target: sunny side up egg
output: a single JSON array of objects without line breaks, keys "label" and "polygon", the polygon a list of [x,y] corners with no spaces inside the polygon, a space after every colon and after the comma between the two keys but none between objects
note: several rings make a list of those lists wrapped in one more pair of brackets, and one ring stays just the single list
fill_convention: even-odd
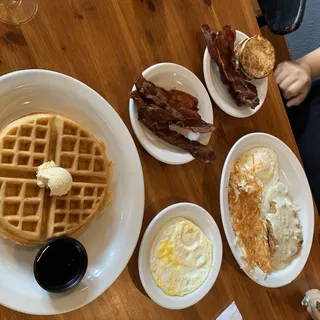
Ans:
[{"label": "sunny side up egg", "polygon": [[213,266],[213,246],[201,230],[201,229],[190,221],[180,217],[172,219],[163,225],[156,237],[153,243],[150,254],[150,269],[157,286],[161,288],[167,295],[174,296],[183,296],[194,291],[201,286],[206,279]]},{"label": "sunny side up egg", "polygon": [[261,181],[264,186],[273,185],[277,183],[279,179],[279,168],[278,157],[275,151],[269,148],[265,147],[256,147],[246,152],[240,157],[239,162],[241,165],[245,167],[247,171],[257,177]]}]

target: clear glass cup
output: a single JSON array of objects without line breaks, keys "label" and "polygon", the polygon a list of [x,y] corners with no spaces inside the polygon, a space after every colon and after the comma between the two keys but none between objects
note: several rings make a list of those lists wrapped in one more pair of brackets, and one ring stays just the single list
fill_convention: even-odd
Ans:
[{"label": "clear glass cup", "polygon": [[13,25],[21,25],[26,23],[33,19],[33,18],[37,12],[38,8],[38,0],[0,0],[0,21],[6,24]]}]

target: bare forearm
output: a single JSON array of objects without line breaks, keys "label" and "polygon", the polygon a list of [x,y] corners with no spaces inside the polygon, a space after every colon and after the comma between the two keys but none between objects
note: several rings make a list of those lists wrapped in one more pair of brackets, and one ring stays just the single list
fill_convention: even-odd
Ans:
[{"label": "bare forearm", "polygon": [[311,77],[314,78],[320,77],[320,48],[319,48],[315,50],[301,58],[297,60],[298,63],[304,66],[309,69]]}]

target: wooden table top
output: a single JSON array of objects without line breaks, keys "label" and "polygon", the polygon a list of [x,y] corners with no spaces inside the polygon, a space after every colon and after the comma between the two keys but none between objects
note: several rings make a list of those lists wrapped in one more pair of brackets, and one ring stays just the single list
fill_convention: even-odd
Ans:
[{"label": "wooden table top", "polygon": [[273,76],[270,76],[268,93],[265,103],[258,113],[248,119],[236,119],[224,113],[213,103],[216,131],[212,136],[210,143],[216,151],[217,160],[208,166],[197,161],[181,166],[172,166],[161,163],[146,153],[134,136],[128,115],[128,94],[137,76],[147,67],[160,62],[173,62],[186,67],[196,74],[203,82],[202,61],[205,45],[199,30],[200,24],[206,23],[217,29],[228,23],[249,35],[258,34],[259,30],[250,0],[162,0],[63,0],[43,1],[39,4],[39,12],[33,21],[19,28],[0,24],[0,73],[4,74],[17,70],[32,68],[50,69],[69,75],[87,84],[104,97],[114,108],[125,122],[135,140],[143,167],[146,190],[145,212],[140,239],[151,220],[160,210],[176,202],[185,201],[196,203],[210,212],[218,224],[223,240],[223,261],[220,273],[214,286],[206,297],[194,306],[180,311],[172,311],[162,308],[149,299],[143,289],[139,278],[137,262],[138,248],[134,253],[127,267],[109,289],[92,303],[78,310],[64,315],[44,317],[25,315],[0,306],[0,320],[36,320],[141,319],[214,319],[234,300],[245,319],[306,319],[308,313],[299,305],[304,292],[311,288],[320,288],[320,272],[319,219],[316,213],[315,234],[311,254],[303,271],[294,282],[280,289],[267,289],[250,280],[240,269],[228,246],[221,222],[219,203],[219,185],[223,165],[228,152],[234,143],[245,134],[257,131],[267,132],[281,139],[298,155],[296,144]]}]

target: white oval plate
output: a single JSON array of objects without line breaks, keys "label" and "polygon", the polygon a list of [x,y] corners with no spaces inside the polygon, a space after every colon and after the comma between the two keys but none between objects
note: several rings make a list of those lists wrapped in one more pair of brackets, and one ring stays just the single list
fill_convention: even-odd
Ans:
[{"label": "white oval plate", "polygon": [[[254,110],[249,107],[240,107],[236,105],[236,104],[230,95],[227,86],[222,83],[220,76],[219,68],[211,57],[207,47],[204,54],[203,63],[203,69],[205,81],[209,92],[211,96],[217,105],[225,112],[230,115],[234,117],[240,118],[244,118],[249,117],[257,112],[261,107],[266,97],[268,86],[268,78],[252,80],[251,82],[257,87],[258,95],[260,102],[258,106]],[[248,38],[248,36],[240,31],[236,30],[236,35],[235,46],[244,39]]]},{"label": "white oval plate", "polygon": [[278,154],[280,174],[280,181],[286,184],[289,188],[289,193],[299,209],[299,218],[302,226],[303,244],[301,253],[288,267],[283,270],[270,273],[265,280],[264,274],[257,266],[252,274],[244,270],[251,279],[263,286],[268,287],[279,287],[287,285],[295,279],[302,270],[308,258],[312,243],[314,228],[314,211],[312,197],[308,181],[304,171],[300,163],[294,154],[287,145],[277,138],[271,135],[263,133],[253,133],[245,136],[237,141],[230,151],[226,159],[223,169],[220,187],[220,207],[223,225],[228,242],[233,254],[239,265],[242,268],[244,264],[239,247],[236,243],[236,236],[232,226],[232,222],[229,211],[228,198],[228,188],[231,166],[243,153],[257,146],[264,146],[272,148]]},{"label": "white oval plate", "polygon": [[46,70],[26,70],[5,75],[0,78],[0,127],[4,126],[12,120],[28,113],[43,111],[59,113],[67,116],[84,125],[106,144],[108,157],[115,162],[111,188],[114,193],[114,199],[101,214],[97,214],[96,218],[78,238],[83,244],[88,252],[89,262],[88,269],[83,280],[74,290],[61,294],[50,294],[42,289],[36,282],[33,275],[33,262],[39,248],[21,246],[0,238],[0,303],[12,309],[30,314],[59,314],[79,308],[89,303],[105,291],[116,279],[125,267],[135,248],[140,231],[144,209],[144,188],[143,177],[140,160],[132,138],[123,122],[109,103],[93,90],[84,84],[68,76]]},{"label": "white oval plate", "polygon": [[[212,106],[209,95],[200,80],[189,70],[179,65],[172,63],[160,63],[147,68],[142,74],[146,79],[167,90],[174,89],[180,90],[189,93],[198,99],[199,114],[203,120],[209,123],[213,123],[213,113]],[[155,158],[160,161],[168,164],[177,165],[187,163],[195,159],[189,153],[181,149],[166,142],[159,138],[142,124],[138,119],[137,109],[132,99],[129,99],[129,110],[131,123],[134,131],[138,139],[146,151]],[[184,133],[190,140],[197,140],[201,143],[207,145],[211,137],[211,133],[203,134],[193,133],[186,130],[180,129],[179,132]],[[131,89],[135,91],[135,86]]]},{"label": "white oval plate", "polygon": [[[222,260],[222,243],[220,233],[217,224],[209,213],[200,206],[190,203],[177,203],[166,208],[159,213],[152,221],[149,225],[143,237],[140,248],[139,255],[139,272],[141,281],[145,290],[151,299],[162,307],[170,309],[183,309],[192,306],[200,300],[207,294],[214,284],[219,273]],[[182,297],[176,296],[170,296],[164,293],[156,284],[150,271],[150,251],[154,240],[161,227],[168,221],[175,217],[181,216],[189,220],[199,227],[213,245],[213,267],[204,283],[196,290]]]}]

